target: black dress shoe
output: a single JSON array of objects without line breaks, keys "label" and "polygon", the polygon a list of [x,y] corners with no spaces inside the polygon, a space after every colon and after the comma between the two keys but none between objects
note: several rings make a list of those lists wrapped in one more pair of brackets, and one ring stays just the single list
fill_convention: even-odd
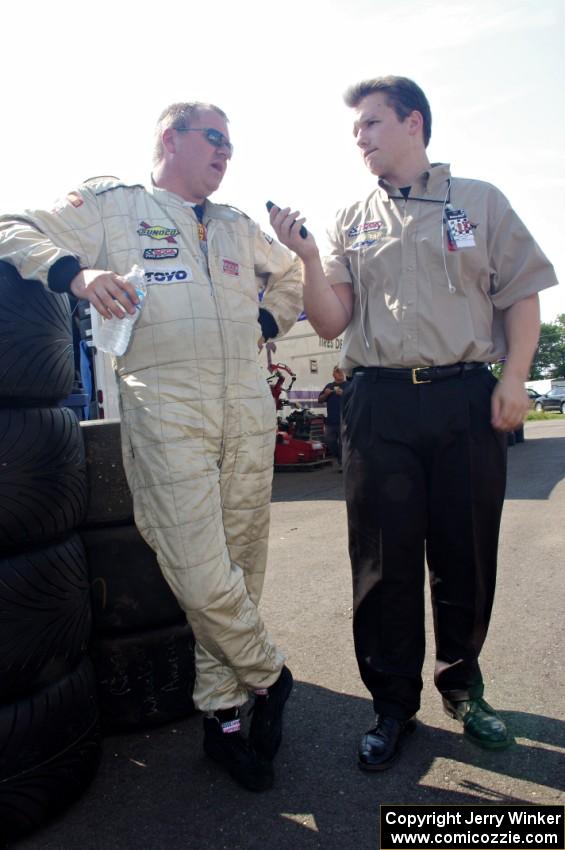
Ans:
[{"label": "black dress shoe", "polygon": [[265,791],[272,787],[274,778],[272,765],[260,757],[249,743],[242,736],[239,731],[222,731],[229,727],[231,720],[226,720],[224,716],[230,710],[216,712],[214,717],[204,717],[204,751],[213,760],[226,768],[231,777],[239,784],[248,790],[257,791]]},{"label": "black dress shoe", "polygon": [[380,771],[388,769],[398,757],[405,737],[416,729],[416,723],[414,717],[404,722],[385,715],[377,715],[375,726],[366,733],[361,740],[358,753],[359,763],[359,768],[369,771]]},{"label": "black dress shoe", "polygon": [[491,706],[483,698],[455,701],[442,697],[444,710],[450,716],[462,724],[465,736],[474,743],[483,748],[493,750],[507,749],[513,742],[513,738],[509,733],[503,720]]},{"label": "black dress shoe", "polygon": [[274,758],[280,746],[282,738],[282,724],[284,707],[293,688],[293,679],[291,671],[284,665],[276,682],[267,689],[267,693],[263,695],[257,695],[252,710],[252,719],[250,727],[249,739],[256,752],[264,758],[270,761]]}]

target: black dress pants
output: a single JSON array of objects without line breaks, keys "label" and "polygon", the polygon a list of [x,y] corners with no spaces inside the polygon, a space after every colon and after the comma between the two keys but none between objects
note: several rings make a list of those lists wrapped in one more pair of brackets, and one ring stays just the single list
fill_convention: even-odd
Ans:
[{"label": "black dress pants", "polygon": [[372,695],[375,711],[406,720],[419,709],[425,642],[424,619],[424,572],[428,562],[436,645],[435,683],[440,692],[451,699],[478,698],[484,692],[478,658],[487,633],[494,598],[499,527],[506,481],[506,436],[491,429],[490,401],[496,380],[488,369],[465,372],[459,376],[417,386],[407,381],[378,378],[369,371],[356,375],[346,389],[343,401],[343,456],[353,590],[353,625],[356,656],[362,680]]}]

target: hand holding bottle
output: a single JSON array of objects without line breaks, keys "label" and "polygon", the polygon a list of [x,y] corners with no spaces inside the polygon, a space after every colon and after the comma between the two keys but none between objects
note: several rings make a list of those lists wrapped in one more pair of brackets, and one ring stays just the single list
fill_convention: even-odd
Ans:
[{"label": "hand holding bottle", "polygon": [[107,270],[91,269],[84,269],[71,281],[70,288],[72,294],[79,298],[88,300],[104,318],[109,319],[114,315],[121,318],[124,313],[132,313],[138,300],[133,283],[125,276],[119,275]]},{"label": "hand holding bottle", "polygon": [[[127,350],[133,331],[133,327],[139,316],[147,293],[144,270],[135,264],[132,269],[127,275],[123,276],[123,280],[133,287],[133,296],[136,300],[135,305],[129,295],[125,296],[130,300],[127,313],[116,307],[110,317],[93,322],[93,341],[95,346],[101,350],[117,356],[123,355]],[[121,315],[117,314],[116,309],[120,310]]]}]

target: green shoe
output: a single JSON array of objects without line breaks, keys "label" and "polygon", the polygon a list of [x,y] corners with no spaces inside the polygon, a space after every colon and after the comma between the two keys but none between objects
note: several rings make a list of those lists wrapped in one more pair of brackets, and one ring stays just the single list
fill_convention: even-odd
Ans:
[{"label": "green shoe", "polygon": [[508,748],[514,741],[502,719],[492,707],[483,698],[457,701],[451,701],[443,696],[443,707],[447,715],[459,721],[463,726],[465,736],[474,743],[483,748],[493,750],[500,750]]}]

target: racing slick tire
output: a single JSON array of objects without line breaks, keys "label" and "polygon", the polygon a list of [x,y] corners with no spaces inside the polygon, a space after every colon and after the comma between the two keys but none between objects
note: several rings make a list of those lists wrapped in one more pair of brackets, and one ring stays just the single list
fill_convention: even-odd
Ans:
[{"label": "racing slick tire", "polygon": [[32,548],[61,537],[80,524],[86,512],[87,500],[87,487],[82,436],[76,416],[70,408],[48,407],[44,408],[18,408],[0,409],[0,551]]},{"label": "racing slick tire", "polygon": [[0,399],[11,400],[12,406],[40,404],[44,405],[66,397],[71,393],[75,373],[70,306],[68,296],[50,292],[38,281],[23,280],[15,268],[8,263],[0,261],[0,364]]},{"label": "racing slick tire", "polygon": [[74,671],[48,687],[15,703],[0,706],[0,844],[20,838],[63,810],[80,796],[96,773],[101,755],[101,740],[98,724],[98,711],[93,670],[89,659],[85,657]]},{"label": "racing slick tire", "polygon": [[85,450],[88,492],[88,500],[87,511],[82,524],[85,528],[133,523],[133,503],[123,467],[120,432],[120,421],[116,419],[81,422],[81,429]]},{"label": "racing slick tire", "polygon": [[90,637],[92,620],[90,598],[90,588],[85,551],[79,535],[73,532],[67,539],[41,548],[13,554],[0,560],[0,704],[14,701],[48,685],[72,671],[86,651]]},{"label": "racing slick tire", "polygon": [[162,574],[155,554],[141,536],[135,525],[90,529],[84,529],[80,532],[86,551],[91,588],[91,597],[94,633],[98,636],[113,635],[150,630],[178,623],[186,623],[186,617]]},{"label": "racing slick tire", "polygon": [[194,638],[190,626],[186,623],[167,628],[117,637],[95,639],[89,649],[96,673],[100,706],[101,724],[104,733],[120,733],[141,730],[158,726],[190,715],[195,712],[192,696],[195,675],[194,660]]}]

